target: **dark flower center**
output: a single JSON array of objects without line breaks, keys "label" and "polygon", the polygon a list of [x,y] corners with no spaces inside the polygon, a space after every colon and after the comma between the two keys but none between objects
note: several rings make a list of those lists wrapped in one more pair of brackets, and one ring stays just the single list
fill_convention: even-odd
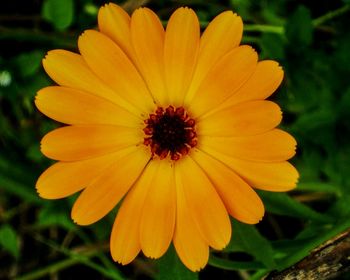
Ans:
[{"label": "dark flower center", "polygon": [[172,160],[177,160],[188,153],[191,148],[197,145],[195,126],[195,121],[189,117],[183,107],[174,108],[173,106],[169,106],[165,110],[161,107],[158,107],[154,114],[150,114],[148,119],[145,120],[146,127],[143,129],[145,134],[144,143],[146,146],[150,146],[151,152],[153,156],[156,155],[161,159],[165,158],[169,155]]}]

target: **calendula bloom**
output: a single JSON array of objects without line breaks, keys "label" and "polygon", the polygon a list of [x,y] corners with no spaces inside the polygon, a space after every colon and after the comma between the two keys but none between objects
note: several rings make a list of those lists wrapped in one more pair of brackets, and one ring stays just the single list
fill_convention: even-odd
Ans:
[{"label": "calendula bloom", "polygon": [[190,8],[179,8],[171,15],[165,31],[157,15],[147,8],[139,8],[130,16],[116,4],[107,4],[99,10],[98,19],[99,31],[87,30],[78,39],[79,54],[63,50],[51,50],[42,62],[46,72],[59,86],[46,87],[38,92],[35,103],[39,110],[50,118],[68,125],[50,132],[42,138],[41,149],[44,155],[58,161],[44,172],[37,181],[37,189],[40,196],[49,199],[63,198],[82,190],[72,209],[72,218],[78,225],[89,225],[99,220],[120,203],[110,238],[110,248],[113,259],[122,264],[130,263],[141,251],[149,258],[159,258],[165,253],[172,241],[180,259],[189,269],[196,271],[205,266],[209,255],[209,247],[219,250],[227,245],[231,237],[230,216],[244,223],[255,224],[264,216],[264,205],[254,190],[286,191],[295,187],[298,175],[294,167],[286,161],[295,155],[296,142],[292,136],[276,127],[281,121],[281,111],[278,105],[266,100],[282,82],[283,72],[278,63],[269,60],[258,62],[257,52],[249,46],[240,46],[243,27],[241,18],[230,11],[223,12],[213,19],[201,36],[198,18]]}]

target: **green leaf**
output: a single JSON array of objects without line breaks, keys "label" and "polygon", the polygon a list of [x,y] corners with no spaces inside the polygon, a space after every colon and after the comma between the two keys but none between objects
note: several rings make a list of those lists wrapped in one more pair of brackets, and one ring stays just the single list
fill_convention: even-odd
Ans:
[{"label": "green leaf", "polygon": [[332,204],[332,205],[327,212],[330,216],[332,216],[336,219],[350,217],[350,206],[349,208],[350,202],[350,194],[347,192],[345,192],[336,202]]},{"label": "green leaf", "polygon": [[329,217],[328,217],[317,212],[311,208],[293,199],[285,193],[269,193],[260,191],[259,194],[262,198],[264,202],[266,208],[269,212],[281,215],[306,219],[307,220],[311,219],[316,221],[325,222],[329,221]]},{"label": "green leaf", "polygon": [[275,59],[281,61],[284,57],[285,56],[284,51],[284,42],[282,37],[278,34],[268,33],[264,33],[261,39],[261,46],[262,50],[261,57],[263,59],[267,58],[268,59]]},{"label": "green leaf", "polygon": [[328,240],[334,237],[342,232],[346,230],[350,227],[350,221],[348,217],[338,222],[338,223],[333,226],[329,226],[323,231],[317,230],[316,228],[313,230],[318,232],[315,238],[311,238],[307,240],[296,250],[292,253],[287,255],[284,259],[278,261],[278,270],[282,270],[296,263],[302,259],[306,256],[309,255],[310,251],[317,247]]},{"label": "green leaf", "polygon": [[248,20],[252,18],[251,13],[250,11],[253,5],[253,2],[244,0],[230,0],[230,4],[231,4],[233,10],[239,14],[240,16],[246,20]]},{"label": "green leaf", "polygon": [[17,69],[18,67],[19,72],[22,77],[27,77],[33,75],[38,72],[38,71],[41,67],[41,61],[44,56],[44,52],[36,50],[31,52],[25,53],[20,54],[16,59]]},{"label": "green leaf", "polygon": [[[343,94],[340,101],[338,105],[339,114],[344,117],[347,117],[347,119],[350,115],[349,109],[350,105],[350,88],[348,88]],[[348,122],[347,123],[348,125]]]},{"label": "green leaf", "polygon": [[244,224],[234,220],[232,220],[233,235],[231,241],[226,250],[229,251],[244,252],[254,256],[256,260],[260,261],[262,263],[268,268],[272,269],[276,267],[273,257],[274,254],[273,249],[269,241],[259,233],[259,231],[252,225]]},{"label": "green leaf", "polygon": [[12,81],[12,76],[10,72],[6,70],[1,70],[0,73],[0,87],[6,87],[10,85]]},{"label": "green leaf", "polygon": [[22,198],[23,199],[27,202],[33,203],[40,204],[44,201],[43,200],[39,198],[35,191],[34,186],[24,184],[16,181],[1,174],[0,179],[0,189],[2,189],[6,191],[7,192]]},{"label": "green leaf", "polygon": [[312,41],[313,31],[313,27],[311,15],[309,9],[303,6],[299,6],[289,18],[287,22],[285,27],[286,35],[289,41],[294,44],[299,48],[302,46],[306,46],[310,45]]},{"label": "green leaf", "polygon": [[59,202],[51,202],[41,209],[38,219],[38,225],[44,227],[56,226],[60,226],[68,230],[73,230],[75,227],[74,223],[71,220],[66,211],[62,211],[58,209],[63,209],[66,207],[58,207],[61,206]]},{"label": "green leaf", "polygon": [[299,183],[298,186],[298,190],[305,191],[312,191],[321,192],[334,193],[339,194],[340,192],[340,187],[334,184],[321,182],[306,182],[304,183]]},{"label": "green leaf", "polygon": [[232,261],[213,256],[210,256],[209,261],[208,263],[212,266],[222,269],[227,270],[234,270],[232,271],[241,270],[253,270],[262,269],[266,267],[260,262],[254,261],[238,262],[240,261]]},{"label": "green leaf", "polygon": [[198,279],[198,274],[191,271],[186,268],[178,257],[173,246],[171,245],[168,250],[166,254],[160,259],[159,258],[158,262],[159,271],[156,278],[158,280],[193,280]]},{"label": "green leaf", "polygon": [[0,227],[0,244],[3,249],[7,251],[13,256],[16,258],[20,257],[19,256],[19,247],[17,234],[15,230],[9,225],[4,225]]},{"label": "green leaf", "polygon": [[73,0],[46,0],[43,5],[43,9],[42,12],[43,18],[50,22],[55,28],[59,30],[63,30],[67,28],[71,25],[73,21],[74,9]]},{"label": "green leaf", "polygon": [[271,271],[266,269],[265,269],[261,269],[257,271],[254,274],[249,277],[249,280],[259,280],[264,279],[264,276],[268,274]]}]

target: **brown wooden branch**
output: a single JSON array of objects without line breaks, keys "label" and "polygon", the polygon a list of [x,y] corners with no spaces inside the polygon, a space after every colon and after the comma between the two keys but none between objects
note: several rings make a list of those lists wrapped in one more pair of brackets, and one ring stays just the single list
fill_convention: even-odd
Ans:
[{"label": "brown wooden branch", "polygon": [[312,251],[307,257],[291,267],[279,272],[272,272],[263,279],[268,280],[319,280],[336,279],[345,273],[350,271],[350,230],[347,231],[326,242]]}]

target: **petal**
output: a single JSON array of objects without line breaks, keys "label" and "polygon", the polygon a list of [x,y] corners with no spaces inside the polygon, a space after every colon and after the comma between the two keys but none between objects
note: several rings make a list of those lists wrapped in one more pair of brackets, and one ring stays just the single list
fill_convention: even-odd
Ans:
[{"label": "petal", "polygon": [[41,89],[37,94],[35,101],[37,108],[43,113],[49,117],[58,121],[68,124],[104,124],[119,125],[131,127],[140,127],[141,119],[137,117],[121,107],[107,100],[95,95],[80,90],[69,88],[56,86],[52,86]]},{"label": "petal", "polygon": [[130,59],[132,59],[134,55],[133,50],[131,43],[130,32],[130,17],[124,9],[117,5],[113,3],[108,3],[99,9],[98,16],[98,25],[100,32],[104,34],[111,39],[127,54]]},{"label": "petal", "polygon": [[118,95],[144,113],[148,113],[154,110],[154,106],[153,101],[142,79],[137,70],[125,53],[110,39],[101,33],[93,30],[89,30],[80,35],[78,43],[79,49],[84,59],[94,73],[118,94]]},{"label": "petal", "polygon": [[231,11],[225,11],[214,18],[209,24],[203,33],[200,40],[200,45],[197,65],[193,77],[189,91],[185,98],[185,103],[189,104],[200,84],[213,66],[227,53],[234,48],[238,46],[241,40],[243,31],[243,24],[242,19]]},{"label": "petal", "polygon": [[290,163],[285,161],[281,162],[276,162],[266,163],[243,160],[234,158],[218,152],[212,150],[206,152],[224,163],[228,166],[239,175],[251,186],[255,188],[270,191],[282,192],[283,191],[288,191],[296,187],[299,176],[297,171]]},{"label": "petal", "polygon": [[143,210],[143,208],[148,191],[153,181],[159,166],[155,161],[150,161],[139,179],[129,192],[123,202],[118,212],[112,231],[110,243],[110,248],[113,259],[118,262],[124,265],[130,263],[137,255],[141,249],[140,240],[140,226]]},{"label": "petal", "polygon": [[268,98],[278,87],[281,83],[283,79],[283,71],[276,61],[272,61],[266,60],[258,63],[254,73],[240,89],[229,99],[222,105],[225,107],[231,106],[239,103],[254,100],[262,100]]},{"label": "petal", "polygon": [[177,201],[176,216],[176,224],[173,242],[177,253],[179,257],[186,267],[193,271],[198,271],[206,265],[208,261],[209,255],[209,248],[207,242],[203,238],[194,220],[190,214],[190,208],[186,200],[182,184],[176,184],[176,188],[177,192],[176,197]]},{"label": "petal", "polygon": [[142,132],[137,129],[119,126],[99,125],[88,125],[84,126],[70,126],[59,128],[50,132],[44,136],[41,142],[41,150],[43,154],[52,159],[66,161],[73,161],[86,159],[114,152],[126,147],[134,146],[142,141]]},{"label": "petal", "polygon": [[190,208],[190,212],[202,235],[208,244],[215,249],[222,249],[227,245],[231,237],[231,227],[229,217],[224,205],[215,189],[201,168],[188,156],[178,161],[175,166],[176,184],[182,187],[184,191],[186,200]]},{"label": "petal", "polygon": [[200,30],[198,18],[192,9],[182,7],[176,10],[169,19],[166,30],[164,50],[165,75],[170,104],[176,107],[181,106],[190,83],[197,59],[200,37]]},{"label": "petal", "polygon": [[209,72],[199,87],[191,103],[186,104],[194,117],[198,117],[214,109],[225,101],[240,88],[253,73],[256,67],[258,57],[256,52],[249,46],[241,46],[236,48],[235,48],[220,59]]},{"label": "petal", "polygon": [[236,158],[255,161],[270,162],[282,161],[290,159],[295,155],[296,143],[295,139],[289,134],[279,129],[275,129],[265,133],[257,135],[244,137],[216,137],[204,136],[200,137],[200,145],[204,151],[207,149],[211,149]]},{"label": "petal", "polygon": [[171,163],[165,160],[155,160],[158,168],[148,192],[144,206],[142,218],[140,226],[140,240],[143,253],[148,257],[155,258],[159,258],[165,253],[169,246],[173,237],[175,224],[176,196],[174,178],[174,168]]},{"label": "petal", "polygon": [[36,184],[36,188],[40,196],[47,199],[56,199],[66,197],[75,193],[86,187],[88,185],[105,170],[105,169],[119,158],[117,153],[113,153],[107,155],[91,159],[74,162],[58,162],[51,166],[41,174]]},{"label": "petal", "polygon": [[268,131],[276,127],[282,121],[282,113],[279,107],[276,103],[269,101],[250,101],[252,102],[241,103],[204,117],[197,120],[197,135],[220,136],[246,136],[260,134]]},{"label": "petal", "polygon": [[77,89],[96,95],[111,101],[135,113],[135,108],[126,102],[101,81],[90,69],[82,57],[78,54],[63,50],[54,50],[49,52],[43,60],[44,69],[53,80],[60,85]]},{"label": "petal", "polygon": [[80,225],[89,225],[99,220],[111,211],[117,204],[139,177],[143,170],[149,160],[149,152],[145,151],[143,147],[132,147],[132,148],[121,151],[117,160],[88,186],[85,189],[80,195],[74,204],[71,215],[73,220]]},{"label": "petal", "polygon": [[164,64],[162,55],[164,46],[164,29],[161,22],[155,13],[147,8],[139,8],[132,14],[131,23],[131,37],[137,60],[137,65],[148,87],[158,104],[164,104],[166,99],[164,76]]},{"label": "petal", "polygon": [[250,186],[228,167],[219,161],[216,160],[207,154],[197,150],[197,151],[191,154],[191,156],[206,173],[212,182],[225,205],[227,210],[231,216],[240,221],[245,223],[252,224],[258,223],[262,218],[264,214],[264,206],[260,198]]}]

